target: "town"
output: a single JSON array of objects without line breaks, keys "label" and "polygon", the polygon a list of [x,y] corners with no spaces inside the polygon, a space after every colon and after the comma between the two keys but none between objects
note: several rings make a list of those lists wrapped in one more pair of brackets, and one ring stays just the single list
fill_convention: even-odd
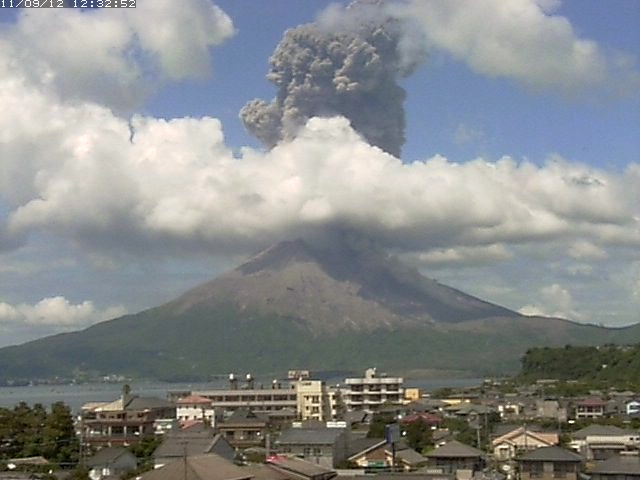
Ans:
[{"label": "town", "polygon": [[108,402],[85,403],[73,424],[79,453],[75,469],[61,469],[42,456],[7,458],[12,439],[2,438],[0,479],[41,478],[87,478],[98,480],[118,478],[223,480],[228,479],[291,479],[328,480],[333,478],[439,480],[548,480],[557,479],[628,480],[640,478],[640,396],[632,391],[577,389],[577,383],[544,378],[529,384],[516,384],[509,380],[487,380],[479,387],[428,392],[409,386],[405,379],[368,368],[361,377],[345,378],[341,385],[328,385],[306,370],[290,370],[286,379],[260,383],[251,375],[230,374],[226,388],[197,391],[170,391],[166,398],[139,397],[125,384],[120,397]]}]

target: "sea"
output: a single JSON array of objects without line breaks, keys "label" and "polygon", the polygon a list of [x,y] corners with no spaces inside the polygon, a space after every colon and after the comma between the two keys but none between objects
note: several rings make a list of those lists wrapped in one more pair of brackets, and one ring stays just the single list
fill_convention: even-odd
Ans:
[{"label": "sea", "polygon": [[[71,408],[72,412],[78,413],[83,405],[90,402],[112,401],[120,397],[123,383],[88,383],[86,384],[40,385],[26,386],[8,386],[0,387],[0,407],[11,408],[23,401],[30,406],[39,403],[48,408],[54,403],[63,402]],[[201,383],[128,382],[132,393],[144,397],[168,398],[169,392],[179,392],[227,388],[228,382],[222,379],[215,382]],[[480,378],[440,378],[436,379],[411,379],[405,380],[405,388],[420,388],[425,392],[429,392],[443,388],[467,388],[481,385],[484,380]],[[344,378],[326,379],[327,385],[334,385],[342,383]]]}]

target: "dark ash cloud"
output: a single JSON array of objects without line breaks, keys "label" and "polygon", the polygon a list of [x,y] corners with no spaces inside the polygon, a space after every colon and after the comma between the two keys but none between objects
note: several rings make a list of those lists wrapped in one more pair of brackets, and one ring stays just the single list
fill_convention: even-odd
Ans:
[{"label": "dark ash cloud", "polygon": [[287,31],[270,60],[271,70],[267,77],[278,89],[276,98],[270,102],[258,99],[250,101],[241,111],[240,116],[248,130],[270,148],[282,140],[289,140],[296,136],[298,130],[310,117],[341,115],[349,119],[354,129],[370,143],[398,157],[405,139],[404,89],[398,85],[398,79],[410,74],[424,58],[424,51],[416,50],[413,58],[407,58],[406,51],[401,45],[406,39],[399,22],[386,15],[383,2],[359,1],[344,9],[328,11],[319,22],[299,26]]}]

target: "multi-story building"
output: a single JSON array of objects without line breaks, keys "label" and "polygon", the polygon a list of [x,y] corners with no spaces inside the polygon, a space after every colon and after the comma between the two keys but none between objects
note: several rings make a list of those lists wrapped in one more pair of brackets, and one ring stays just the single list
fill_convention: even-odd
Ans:
[{"label": "multi-story building", "polygon": [[176,400],[177,411],[176,414],[178,420],[185,422],[190,421],[206,421],[210,426],[215,426],[215,415],[211,400],[202,396],[194,395],[189,395]]},{"label": "multi-story building", "polygon": [[125,387],[120,398],[112,402],[101,402],[86,404],[82,409],[80,426],[83,441],[92,446],[111,446],[128,445],[136,443],[146,436],[151,436],[155,434],[155,428],[154,423],[159,419],[176,419],[176,404],[161,399],[131,395]]},{"label": "multi-story building", "polygon": [[297,396],[297,415],[299,420],[308,420],[329,421],[334,420],[338,417],[339,411],[339,391],[326,385],[324,381],[318,380],[300,379],[295,382],[295,388]]},{"label": "multi-story building", "polygon": [[404,381],[402,377],[389,377],[385,375],[378,375],[375,368],[370,368],[365,371],[365,378],[345,378],[345,386],[342,390],[343,399],[347,410],[364,410],[370,412],[374,412],[384,405],[402,405],[404,397]]}]

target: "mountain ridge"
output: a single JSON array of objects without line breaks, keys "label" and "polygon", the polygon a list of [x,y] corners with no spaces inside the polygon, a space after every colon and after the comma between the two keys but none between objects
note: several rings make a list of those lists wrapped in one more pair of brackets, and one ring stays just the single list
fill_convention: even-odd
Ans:
[{"label": "mountain ridge", "polygon": [[560,319],[524,316],[428,278],[376,248],[357,240],[312,246],[300,240],[279,243],[255,255],[236,268],[157,307],[96,324],[84,330],[45,338],[22,345],[0,349],[0,383],[20,378],[96,376],[115,373],[140,378],[168,380],[206,380],[210,374],[228,371],[283,372],[292,368],[358,370],[374,365],[389,371],[422,368],[474,371],[477,375],[518,373],[521,356],[531,347],[573,344],[626,343],[640,341],[640,324],[619,330]]}]

